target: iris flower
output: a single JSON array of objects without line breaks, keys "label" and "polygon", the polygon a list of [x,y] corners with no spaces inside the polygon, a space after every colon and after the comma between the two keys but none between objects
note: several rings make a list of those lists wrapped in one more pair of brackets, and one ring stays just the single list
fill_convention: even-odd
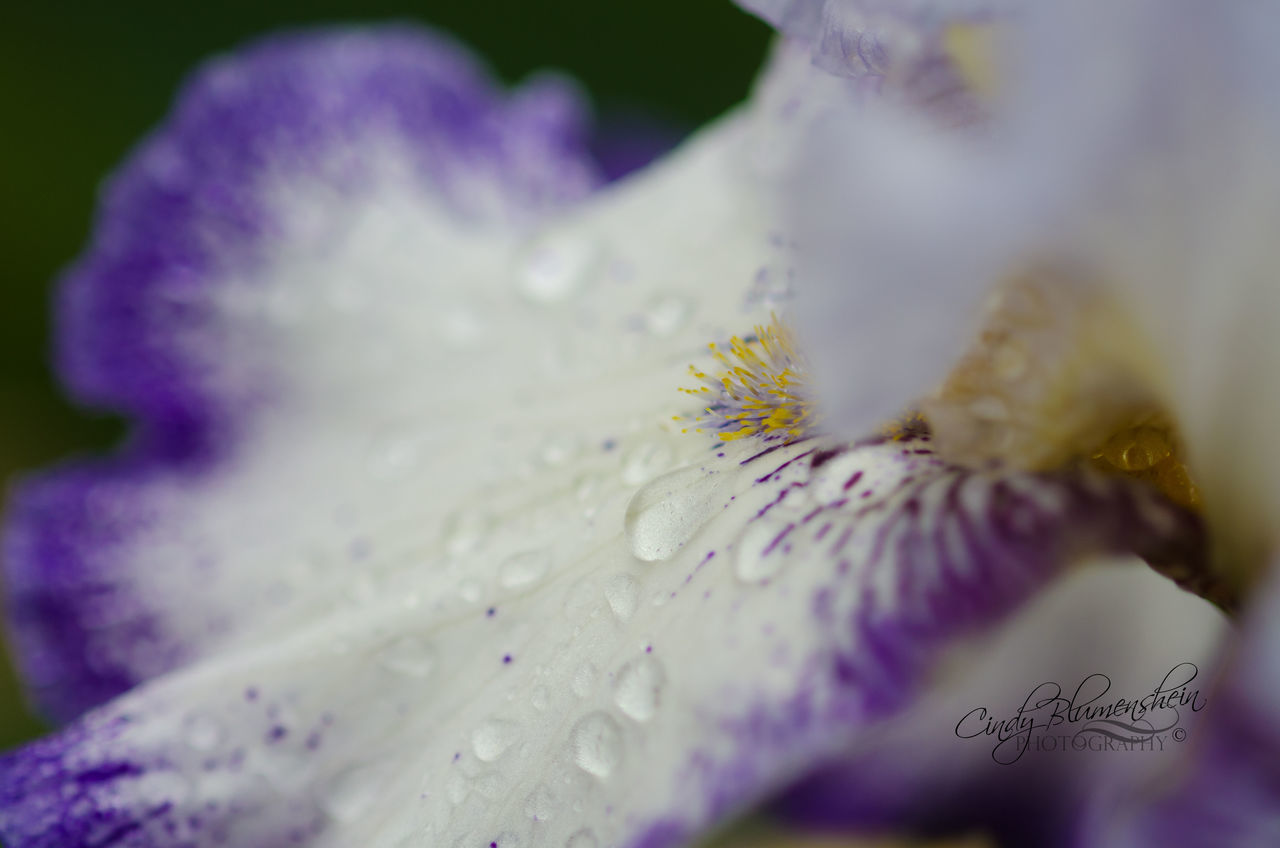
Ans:
[{"label": "iris flower", "polygon": [[[1268,844],[1276,829],[1276,603],[1265,579],[1277,506],[1276,395],[1269,385],[1276,290],[1266,277],[1276,204],[1273,12],[1260,4],[1074,2],[1069,9],[971,3],[753,2],[784,34],[751,99],[646,171],[602,188],[580,146],[582,111],[571,86],[543,78],[504,94],[460,46],[426,31],[370,29],[275,37],[205,67],[109,186],[90,247],[62,284],[57,364],[78,401],[128,412],[137,426],[117,456],[61,467],[24,483],[12,497],[4,546],[11,640],[35,705],[64,729],[0,759],[0,834],[9,846],[282,846],[662,848],[692,843],[760,804],[822,827],[984,832],[1016,845]],[[1205,696],[1183,718],[1192,738],[1169,750],[992,761],[991,747],[957,738],[957,720],[975,708],[1005,709],[1041,680],[1107,673],[1119,692],[1149,691],[1166,670],[1190,665]]]}]

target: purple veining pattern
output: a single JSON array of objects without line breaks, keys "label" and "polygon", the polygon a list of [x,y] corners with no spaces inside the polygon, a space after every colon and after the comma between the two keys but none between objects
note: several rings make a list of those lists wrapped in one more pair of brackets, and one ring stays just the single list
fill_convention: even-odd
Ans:
[{"label": "purple veining pattern", "polygon": [[[252,267],[282,226],[273,217],[265,182],[328,180],[336,191],[357,190],[383,148],[361,144],[397,139],[411,152],[422,190],[479,227],[525,223],[586,195],[599,181],[586,149],[586,118],[572,88],[554,78],[539,78],[510,96],[503,95],[473,58],[448,39],[420,29],[388,28],[290,35],[272,38],[204,67],[186,86],[173,112],[107,185],[90,245],[63,281],[59,302],[57,365],[73,396],[83,404],[120,411],[135,419],[134,433],[123,455],[107,462],[79,464],[21,485],[11,496],[3,550],[12,641],[35,702],[46,716],[62,722],[129,688],[145,674],[94,656],[94,642],[103,638],[147,641],[154,673],[180,661],[180,646],[167,645],[155,622],[117,589],[113,571],[128,567],[114,554],[149,517],[131,496],[163,476],[198,473],[235,448],[236,433],[249,428],[254,406],[270,399],[265,385],[231,385],[217,374],[224,335],[209,296],[223,277]],[[478,207],[468,186],[496,185],[501,202]],[[335,173],[334,150],[342,155]]]},{"label": "purple veining pattern", "polygon": [[[939,460],[923,435],[899,442],[880,442],[881,448],[897,454],[892,472],[861,462],[857,447],[807,450],[806,473],[794,474],[794,458],[777,464],[755,482],[776,485],[780,493],[752,521],[769,520],[771,513],[816,497],[820,508],[789,511],[801,518],[784,523],[762,552],[763,556],[830,563],[832,578],[812,596],[813,616],[823,631],[823,648],[804,660],[803,682],[788,701],[764,698],[722,720],[726,734],[742,741],[727,758],[716,752],[694,750],[679,780],[683,790],[706,799],[701,819],[654,821],[629,844],[635,848],[675,848],[688,837],[760,800],[761,788],[793,762],[795,777],[828,758],[859,729],[901,711],[912,702],[932,661],[946,645],[995,625],[1058,575],[1064,567],[1084,556],[1133,553],[1151,560],[1202,562],[1207,553],[1199,519],[1139,485],[1080,472],[1042,474],[965,471]],[[864,824],[885,823],[870,808],[886,796],[881,785],[844,784],[843,811]],[[1025,785],[1027,807],[1045,800],[1053,791]],[[948,824],[947,810],[938,810],[938,824]]]}]

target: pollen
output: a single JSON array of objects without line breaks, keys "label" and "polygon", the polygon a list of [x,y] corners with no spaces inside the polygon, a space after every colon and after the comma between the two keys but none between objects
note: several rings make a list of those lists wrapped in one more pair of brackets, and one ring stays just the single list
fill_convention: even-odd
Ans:
[{"label": "pollen", "polygon": [[767,442],[791,442],[808,435],[813,428],[813,408],[807,392],[807,368],[803,357],[798,351],[792,331],[774,315],[767,326],[757,325],[752,336],[731,338],[727,348],[712,342],[708,348],[716,364],[713,374],[690,365],[690,373],[701,385],[679,390],[696,398],[704,405],[702,411],[694,416],[696,432],[714,431],[723,442],[755,437]]}]

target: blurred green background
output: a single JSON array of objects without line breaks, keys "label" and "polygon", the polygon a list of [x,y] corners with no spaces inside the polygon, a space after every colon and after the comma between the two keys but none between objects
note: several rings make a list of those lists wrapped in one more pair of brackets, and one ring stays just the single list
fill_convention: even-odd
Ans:
[{"label": "blurred green background", "polygon": [[[535,69],[554,67],[581,79],[604,117],[639,110],[676,127],[694,128],[743,98],[765,51],[770,31],[725,0],[486,0],[472,3],[443,0],[398,3],[329,1],[178,3],[167,1],[86,3],[20,4],[6,13],[8,22],[0,28],[0,94],[6,129],[0,135],[0,245],[4,277],[0,290],[0,477],[7,486],[13,476],[72,453],[105,449],[123,432],[120,421],[71,408],[60,396],[48,370],[48,304],[53,280],[85,242],[99,184],[140,137],[164,115],[179,83],[202,59],[270,30],[318,23],[399,20],[428,22],[454,33],[489,60],[501,78],[513,82]],[[25,714],[10,669],[0,658],[0,751],[38,734],[42,728]]]}]

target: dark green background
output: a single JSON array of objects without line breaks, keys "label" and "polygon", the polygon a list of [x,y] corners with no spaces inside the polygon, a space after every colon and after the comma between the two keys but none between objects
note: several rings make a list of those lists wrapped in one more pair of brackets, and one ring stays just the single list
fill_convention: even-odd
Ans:
[{"label": "dark green background", "polygon": [[[188,3],[151,1],[24,4],[0,23],[0,199],[0,256],[4,277],[0,287],[0,480],[76,451],[102,449],[119,436],[120,423],[72,409],[60,397],[47,369],[48,303],[51,282],[85,242],[98,184],[141,136],[162,117],[179,82],[201,59],[270,30],[322,22],[400,20],[430,22],[461,37],[487,59],[505,80],[514,81],[537,68],[562,68],[582,81],[605,113],[636,107],[682,126],[695,127],[744,97],[769,40],[767,28],[723,0],[466,0],[407,3],[325,1]],[[0,660],[0,750],[40,732],[39,726],[25,715],[9,671]]]}]

